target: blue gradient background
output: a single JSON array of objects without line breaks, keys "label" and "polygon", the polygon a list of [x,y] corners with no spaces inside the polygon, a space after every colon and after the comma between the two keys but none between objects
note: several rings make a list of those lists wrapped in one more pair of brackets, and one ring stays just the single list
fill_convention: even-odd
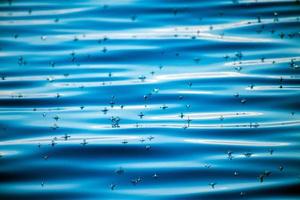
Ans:
[{"label": "blue gradient background", "polygon": [[1,1],[0,10],[0,199],[146,199],[300,199],[300,169],[299,113],[300,5],[299,1],[269,0],[248,1],[136,0],[87,1],[69,0],[15,0]]}]

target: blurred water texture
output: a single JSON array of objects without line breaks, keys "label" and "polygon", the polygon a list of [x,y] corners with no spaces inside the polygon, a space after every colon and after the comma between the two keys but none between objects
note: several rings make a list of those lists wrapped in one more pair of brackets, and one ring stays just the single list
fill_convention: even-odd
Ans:
[{"label": "blurred water texture", "polygon": [[243,1],[142,0],[90,1],[68,0],[62,1],[52,0],[1,1],[0,10],[0,199],[186,199],[299,199],[300,173],[300,125],[300,92],[299,62],[300,58],[300,1],[271,0]]}]

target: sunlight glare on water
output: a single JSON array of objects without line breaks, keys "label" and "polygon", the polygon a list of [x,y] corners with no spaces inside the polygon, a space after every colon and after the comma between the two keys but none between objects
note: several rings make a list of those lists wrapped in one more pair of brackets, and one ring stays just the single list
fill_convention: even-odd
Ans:
[{"label": "sunlight glare on water", "polygon": [[91,0],[87,1],[71,0],[2,0],[0,7],[0,199],[85,199],[196,199],[299,199],[300,173],[300,91],[300,0],[203,0],[199,1],[185,0]]}]

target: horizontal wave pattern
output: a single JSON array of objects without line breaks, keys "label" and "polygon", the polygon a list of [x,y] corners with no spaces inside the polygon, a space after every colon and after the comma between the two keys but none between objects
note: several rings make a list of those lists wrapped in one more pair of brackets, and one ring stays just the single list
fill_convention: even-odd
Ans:
[{"label": "horizontal wave pattern", "polygon": [[300,75],[299,71],[300,53],[300,2],[296,0],[239,0],[232,1],[150,0],[83,1],[75,0],[57,1],[9,0],[0,3],[0,165],[0,199],[205,199],[298,199],[300,182],[300,116]]}]

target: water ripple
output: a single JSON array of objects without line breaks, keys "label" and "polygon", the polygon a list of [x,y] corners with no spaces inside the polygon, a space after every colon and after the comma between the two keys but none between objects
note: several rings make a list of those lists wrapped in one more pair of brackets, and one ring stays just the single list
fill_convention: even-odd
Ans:
[{"label": "water ripple", "polygon": [[300,5],[299,0],[237,0],[201,1],[179,0],[166,1],[160,0],[143,1],[139,0],[39,1],[5,0],[0,3],[0,165],[0,199],[192,199],[299,199],[300,172],[299,109],[300,90],[299,73]]}]

